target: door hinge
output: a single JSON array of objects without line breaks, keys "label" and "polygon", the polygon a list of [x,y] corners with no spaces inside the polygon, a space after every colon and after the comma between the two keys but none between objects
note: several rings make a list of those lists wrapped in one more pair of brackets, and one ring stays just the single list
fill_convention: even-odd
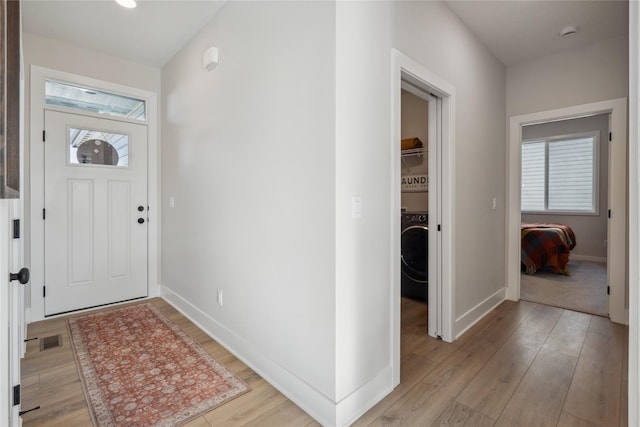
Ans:
[{"label": "door hinge", "polygon": [[42,132],[42,141],[45,142],[46,138],[45,134],[46,136],[46,133],[44,129]]},{"label": "door hinge", "polygon": [[46,210],[44,207],[42,210],[42,219],[45,220],[46,218]]},{"label": "door hinge", "polygon": [[607,286],[607,295],[610,295],[610,286]]},{"label": "door hinge", "polygon": [[441,231],[441,226],[439,223],[437,226],[437,231]]},{"label": "door hinge", "polygon": [[608,213],[608,217],[610,220],[611,216],[611,211],[609,208]]},{"label": "door hinge", "polygon": [[13,222],[13,239],[19,239],[20,237],[20,219],[14,219]]},{"label": "door hinge", "polygon": [[19,384],[13,387],[13,406],[19,405],[21,397],[20,384]]},{"label": "door hinge", "polygon": [[609,132],[609,141],[612,141],[612,132]]},{"label": "door hinge", "polygon": [[46,296],[46,286],[43,286],[43,298],[47,297]]}]

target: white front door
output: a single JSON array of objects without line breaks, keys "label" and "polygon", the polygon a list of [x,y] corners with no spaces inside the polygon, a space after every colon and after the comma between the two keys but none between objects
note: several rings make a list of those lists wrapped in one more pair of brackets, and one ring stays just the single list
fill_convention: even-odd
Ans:
[{"label": "white front door", "polygon": [[147,129],[145,125],[109,119],[45,110],[44,166],[45,170],[44,182],[45,276],[44,280],[45,316],[143,297],[147,296],[147,209]]}]

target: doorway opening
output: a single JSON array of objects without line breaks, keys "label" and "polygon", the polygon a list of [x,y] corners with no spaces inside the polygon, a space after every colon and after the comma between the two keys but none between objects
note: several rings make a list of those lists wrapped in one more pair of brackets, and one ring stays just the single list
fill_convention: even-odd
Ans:
[{"label": "doorway opening", "polygon": [[511,117],[509,128],[508,161],[508,179],[507,252],[507,299],[518,301],[521,297],[521,164],[523,129],[529,125],[602,115],[608,116],[610,133],[604,141],[608,146],[607,222],[606,254],[607,268],[608,312],[612,322],[627,323],[627,314],[625,308],[625,301],[627,293],[627,246],[626,237],[627,233],[626,216],[627,192],[627,104],[626,97],[612,100]]},{"label": "doorway opening", "polygon": [[[427,312],[419,322],[428,324],[424,330],[429,336],[450,342],[454,340],[452,303],[453,287],[452,248],[453,188],[453,149],[455,90],[451,85],[416,62],[397,51],[392,50],[392,109],[393,113],[391,157],[392,161],[392,239],[391,282],[393,286],[391,302],[391,337],[392,367],[394,386],[400,383],[400,370],[402,283],[404,273],[406,282],[417,286],[420,293],[412,296],[426,299],[429,305]],[[416,122],[421,129],[411,128],[402,130],[402,121],[408,119],[401,110],[403,93],[405,98],[420,106],[417,114],[423,118]],[[403,207],[412,214],[415,227],[406,233],[402,243],[403,231],[409,227],[401,212]],[[404,243],[418,245],[420,250],[407,255],[410,259],[402,259],[405,255],[402,248]],[[402,138],[407,140],[403,151]]]},{"label": "doorway opening", "polygon": [[428,303],[429,265],[428,261],[429,247],[429,194],[428,190],[429,172],[429,149],[430,133],[437,125],[429,113],[438,103],[436,98],[413,87],[409,83],[403,82],[401,93],[401,233],[401,297],[411,298],[424,303]]},{"label": "doorway opening", "polygon": [[522,246],[521,299],[607,317],[609,312],[607,289],[607,222],[608,203],[609,113],[528,125],[522,127],[521,171],[521,208]]}]

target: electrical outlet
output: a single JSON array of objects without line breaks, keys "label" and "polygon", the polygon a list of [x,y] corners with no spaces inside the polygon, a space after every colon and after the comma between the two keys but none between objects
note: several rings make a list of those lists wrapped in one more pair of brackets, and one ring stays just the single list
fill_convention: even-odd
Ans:
[{"label": "electrical outlet", "polygon": [[218,289],[217,292],[217,299],[218,305],[222,307],[223,305],[223,294],[222,290]]}]

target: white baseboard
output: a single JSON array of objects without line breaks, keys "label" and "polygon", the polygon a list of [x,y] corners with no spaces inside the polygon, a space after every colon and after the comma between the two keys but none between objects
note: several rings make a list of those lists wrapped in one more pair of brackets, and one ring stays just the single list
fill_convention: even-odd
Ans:
[{"label": "white baseboard", "polygon": [[493,309],[506,299],[506,288],[502,288],[476,306],[459,317],[455,322],[454,335],[456,339],[458,338],[474,325]]},{"label": "white baseboard", "polygon": [[336,413],[336,426],[349,426],[381,400],[393,390],[392,381],[393,378],[391,366],[388,366],[374,378],[340,401],[337,406]]},{"label": "white baseboard", "polygon": [[391,367],[387,368],[374,378],[337,403],[273,360],[258,348],[221,324],[216,320],[193,305],[185,299],[165,286],[162,286],[160,296],[200,328],[292,401],[324,426],[342,426],[354,421],[392,390],[392,382]]},{"label": "white baseboard", "polygon": [[575,254],[571,254],[570,256],[570,260],[581,261],[586,261],[603,263],[607,263],[607,258],[605,257],[599,257],[584,255]]}]

